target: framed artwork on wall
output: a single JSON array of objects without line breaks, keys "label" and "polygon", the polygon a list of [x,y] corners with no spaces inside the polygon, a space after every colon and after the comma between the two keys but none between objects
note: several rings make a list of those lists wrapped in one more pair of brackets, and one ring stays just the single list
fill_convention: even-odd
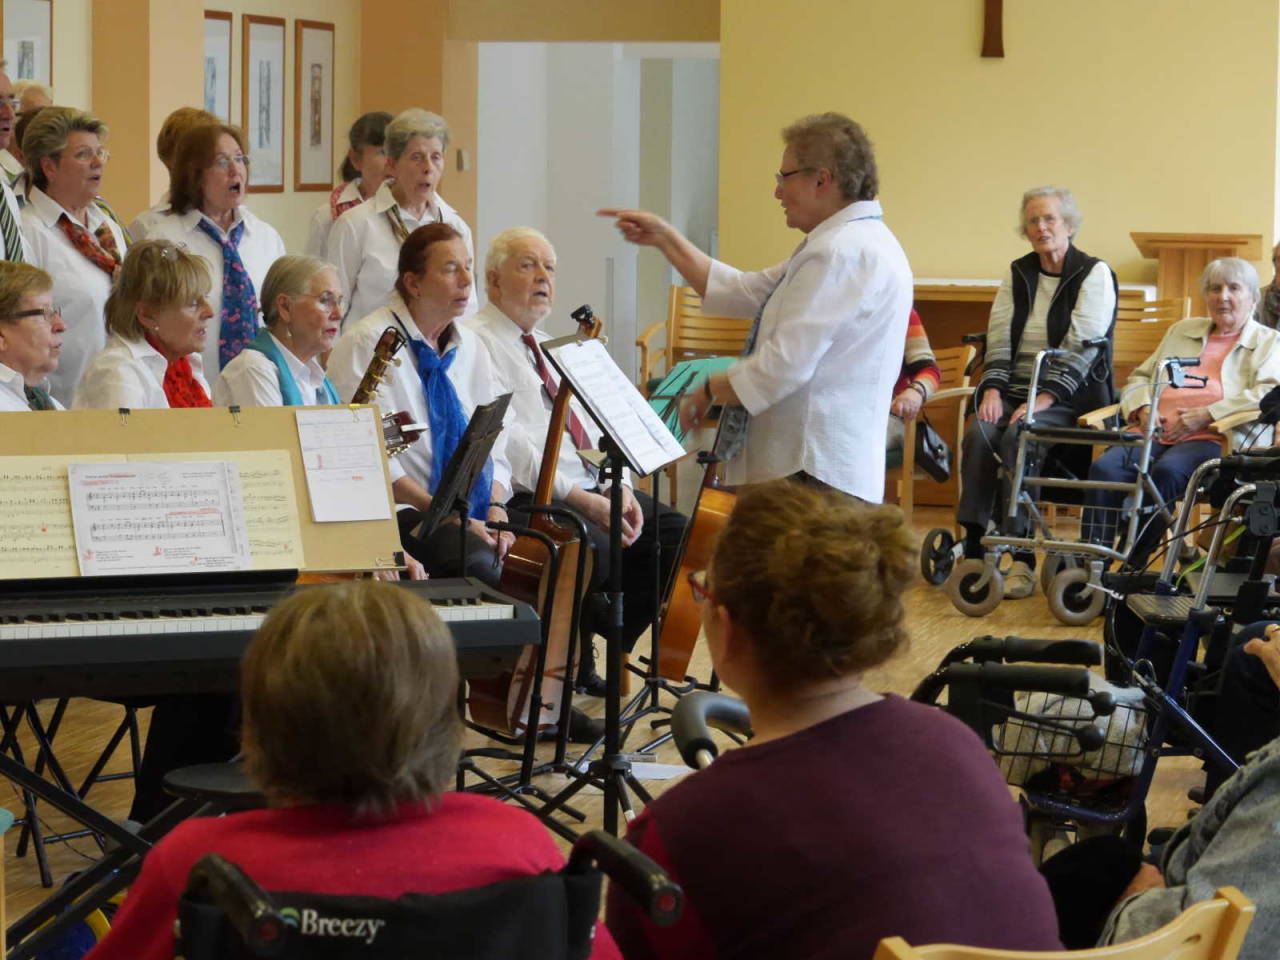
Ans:
[{"label": "framed artwork on wall", "polygon": [[23,79],[33,80],[52,85],[53,70],[52,57],[52,32],[53,0],[3,0],[3,54],[8,63],[7,72],[12,81]]},{"label": "framed artwork on wall", "polygon": [[284,113],[285,19],[244,14],[242,18],[243,45],[242,52],[242,124],[250,161],[248,192],[284,192]]},{"label": "framed artwork on wall", "polygon": [[232,29],[233,15],[229,11],[204,10],[203,109],[219,117],[226,123],[232,123],[231,110],[231,91]]},{"label": "framed artwork on wall", "polygon": [[300,19],[295,21],[294,185],[295,191],[327,191],[331,189],[334,175],[334,145],[333,114],[335,29],[334,24]]}]

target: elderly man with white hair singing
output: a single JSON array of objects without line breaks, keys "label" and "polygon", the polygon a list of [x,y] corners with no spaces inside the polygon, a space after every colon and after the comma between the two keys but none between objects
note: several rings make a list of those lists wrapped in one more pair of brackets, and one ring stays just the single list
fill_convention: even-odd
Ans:
[{"label": "elderly man with white hair singing", "polygon": [[[551,336],[538,328],[554,306],[556,254],[548,239],[532,227],[516,227],[499,234],[492,242],[484,265],[488,303],[470,322],[489,351],[500,392],[512,392],[511,411],[516,422],[507,430],[508,455],[512,463],[515,494],[507,508],[514,523],[526,524],[548,431],[552,401],[559,388],[559,378],[543,356],[540,344]],[[661,508],[648,496],[624,485],[623,542],[627,549],[623,573],[624,605],[623,642],[628,652],[652,620],[662,594],[655,593],[654,554],[660,552],[660,582],[666,587],[683,537],[687,518],[672,508]],[[554,504],[572,509],[583,517],[595,546],[595,563],[590,590],[596,593],[606,581],[608,571],[609,491],[600,488],[595,469],[577,454],[579,449],[596,449],[601,435],[592,420],[575,400],[562,439],[553,490]],[[583,655],[577,684],[593,694],[603,691],[591,657]],[[584,626],[587,631],[604,629],[594,615],[600,604],[588,602]]]}]

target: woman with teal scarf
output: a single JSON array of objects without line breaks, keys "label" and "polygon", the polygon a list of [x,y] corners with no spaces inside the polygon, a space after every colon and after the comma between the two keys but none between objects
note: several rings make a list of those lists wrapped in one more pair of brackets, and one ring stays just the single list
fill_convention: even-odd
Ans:
[{"label": "woman with teal scarf", "polygon": [[344,303],[335,269],[323,260],[307,256],[283,256],[272,265],[263,284],[261,300],[265,325],[253,341],[224,367],[212,393],[217,406],[288,406],[336,404],[340,401],[319,360],[332,347],[340,329]]}]

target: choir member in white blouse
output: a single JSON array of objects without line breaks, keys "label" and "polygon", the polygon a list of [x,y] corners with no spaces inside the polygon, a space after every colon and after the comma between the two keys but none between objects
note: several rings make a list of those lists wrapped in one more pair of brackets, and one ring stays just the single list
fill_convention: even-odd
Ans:
[{"label": "choir member in white blouse", "polygon": [[60,306],[67,329],[59,366],[49,377],[49,392],[63,404],[69,403],[90,360],[106,342],[102,319],[114,274],[127,250],[125,234],[99,196],[109,153],[103,145],[107,130],[102,122],[82,111],[65,107],[45,107],[26,126],[22,148],[32,186],[22,212],[23,230],[31,248],[31,261],[54,277],[54,302]]},{"label": "choir member in white blouse", "polygon": [[[391,367],[377,389],[376,401],[384,414],[406,410],[415,422],[429,425],[429,430],[390,464],[395,501],[412,509],[400,509],[399,517],[404,545],[435,576],[459,576],[459,532],[456,524],[443,523],[425,543],[406,535],[427,508],[475,407],[492,401],[497,395],[489,356],[474,332],[457,322],[465,313],[472,293],[471,257],[462,236],[448,224],[431,224],[414,230],[399,252],[399,280],[386,303],[361,320],[349,324],[330,355],[329,374],[343,399],[350,399],[366,371],[378,339],[388,326],[396,327],[409,340],[403,364]],[[502,559],[513,537],[487,530],[484,520],[505,521],[511,472],[503,433],[498,438],[487,466],[470,495],[471,517],[466,534],[466,574],[496,585],[500,577]]]},{"label": "choir member in white blouse", "polygon": [[58,365],[65,327],[52,296],[53,280],[45,271],[25,263],[0,262],[0,411],[18,411],[63,409],[62,405],[40,386]]},{"label": "choir member in white blouse", "polygon": [[[400,245],[418,227],[433,223],[446,223],[459,233],[465,245],[469,262],[475,257],[468,224],[438,194],[449,138],[449,128],[442,116],[420,109],[409,109],[398,115],[384,130],[389,180],[384,182],[372,199],[345,213],[332,228],[326,249],[326,258],[337,266],[342,290],[348,302],[347,320],[358,321],[383,305],[396,287]],[[478,301],[473,287],[464,316],[472,315],[478,308]]]},{"label": "choir member in white blouse", "polygon": [[[202,109],[191,107],[181,107],[168,114],[157,136],[155,152],[172,178],[178,146],[187,132],[195,127],[203,125],[218,125],[221,121],[219,117]],[[159,203],[138,215],[127,227],[132,237],[139,239],[145,238],[151,234],[157,221],[170,207],[170,195],[166,190]]]},{"label": "choir member in white blouse", "polygon": [[136,243],[127,254],[106,307],[106,327],[110,334],[106,347],[92,359],[76,392],[74,407],[89,409],[210,407],[209,387],[203,375],[202,351],[211,328],[213,313],[208,300],[210,279],[205,260],[164,239]]},{"label": "choir member in white blouse", "polygon": [[205,370],[212,375],[219,371],[255,337],[260,326],[258,292],[272,263],[287,252],[278,232],[243,206],[249,179],[243,136],[238,128],[221,124],[195,126],[179,142],[171,175],[170,208],[147,229],[146,236],[183,243],[207,262],[212,279],[211,303],[215,316],[203,354]]},{"label": "choir member in white blouse", "polygon": [[339,332],[344,303],[332,265],[311,256],[285,256],[273,263],[261,290],[265,326],[252,343],[226,366],[214,386],[213,400],[217,406],[287,406],[337,404],[341,401],[320,363],[320,356],[331,349]]},{"label": "choir member in white blouse", "polygon": [[333,189],[326,201],[313,212],[306,248],[306,254],[319,258],[327,257],[327,241],[333,225],[345,213],[374,196],[386,178],[387,164],[385,148],[385,129],[393,118],[391,114],[379,111],[364,114],[353,123],[349,131],[349,150],[341,166],[342,184]]}]

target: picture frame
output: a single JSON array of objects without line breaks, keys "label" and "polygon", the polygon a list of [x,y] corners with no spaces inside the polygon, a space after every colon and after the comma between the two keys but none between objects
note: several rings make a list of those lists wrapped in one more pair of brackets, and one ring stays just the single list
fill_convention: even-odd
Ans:
[{"label": "picture frame", "polygon": [[224,123],[232,124],[231,103],[231,75],[233,14],[226,11],[204,10],[203,109],[221,118]]},{"label": "picture frame", "polygon": [[299,19],[295,23],[294,181],[294,191],[328,191],[332,189],[334,174],[334,89],[335,27],[333,23]]},{"label": "picture frame", "polygon": [[284,82],[286,22],[283,18],[243,14],[242,19],[242,126],[250,160],[248,192],[274,193],[284,191]]},{"label": "picture frame", "polygon": [[53,0],[3,0],[3,54],[8,63],[7,73],[11,80],[30,79],[52,86],[53,80],[52,26],[53,16]]}]

